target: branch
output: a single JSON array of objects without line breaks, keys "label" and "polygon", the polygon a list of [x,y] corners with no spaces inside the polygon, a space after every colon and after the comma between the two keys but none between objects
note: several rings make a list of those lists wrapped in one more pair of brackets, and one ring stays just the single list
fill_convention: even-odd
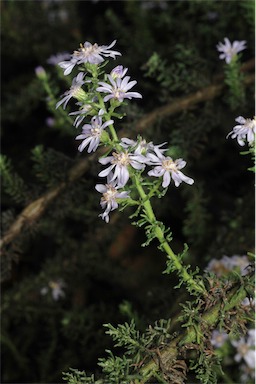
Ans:
[{"label": "branch", "polygon": [[22,212],[18,216],[14,223],[10,227],[0,242],[0,249],[9,244],[14,239],[18,236],[24,227],[28,225],[32,225],[36,220],[41,217],[53,200],[70,184],[81,177],[88,169],[90,164],[96,156],[95,153],[88,158],[80,161],[73,167],[72,167],[68,173],[66,182],[62,182],[55,188],[50,190],[24,208]]},{"label": "branch", "polygon": [[[171,362],[177,358],[179,352],[178,351],[180,347],[196,342],[196,332],[194,327],[189,327],[184,334],[179,335],[169,343],[166,347],[159,351],[159,356],[162,362],[166,363]],[[248,287],[245,285],[244,287],[238,286],[232,288],[227,295],[225,303],[225,308],[226,312],[230,311],[230,310],[239,305],[244,298],[248,296],[247,288],[251,285],[248,282]],[[219,302],[203,314],[201,318],[201,324],[207,324],[211,328],[217,327],[221,307],[223,307],[223,302]],[[154,374],[155,372],[159,371],[159,365],[156,359],[152,358],[149,362],[144,365],[140,370],[141,375],[148,379],[140,381],[140,384],[146,383]]]},{"label": "branch", "polygon": [[[89,167],[90,163],[95,159],[96,155],[94,154],[84,159],[78,161],[76,165],[68,172],[67,182],[63,182],[55,188],[50,190],[24,208],[15,221],[10,227],[3,237],[0,242],[0,249],[9,244],[18,236],[26,225],[32,225],[35,221],[41,217],[52,202],[68,185],[83,176]],[[148,126],[153,124],[160,117],[170,116],[190,108],[198,103],[214,99],[215,98],[220,95],[225,85],[224,83],[216,83],[189,95],[171,102],[161,107],[157,108],[150,113],[140,119],[135,126],[135,132],[143,132]],[[254,66],[254,58],[244,64],[240,70],[245,71],[252,69]],[[244,82],[246,86],[253,83],[255,78],[254,74],[250,74],[245,77]],[[222,75],[217,76],[218,80],[223,79]],[[104,149],[101,148],[99,152],[104,153]],[[123,131],[119,132],[123,135]]]}]

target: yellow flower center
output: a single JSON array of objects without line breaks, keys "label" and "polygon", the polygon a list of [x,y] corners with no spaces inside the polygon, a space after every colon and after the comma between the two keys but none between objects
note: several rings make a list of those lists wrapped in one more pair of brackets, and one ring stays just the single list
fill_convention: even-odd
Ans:
[{"label": "yellow flower center", "polygon": [[98,43],[97,45],[96,43],[88,47],[84,47],[80,42],[80,48],[76,51],[74,51],[74,55],[80,56],[79,55],[82,53],[84,57],[86,57],[93,53],[95,53],[99,51]]},{"label": "yellow flower center", "polygon": [[108,202],[114,199],[117,192],[115,188],[112,185],[108,184],[107,187],[108,188],[106,192],[104,194],[103,192],[102,200]]},{"label": "yellow flower center", "polygon": [[101,135],[101,131],[100,126],[96,125],[98,126],[93,127],[91,130],[92,135],[95,136],[99,136]]},{"label": "yellow flower center", "polygon": [[129,158],[129,154],[127,152],[117,153],[114,152],[113,155],[114,159],[112,160],[112,164],[116,164],[126,166],[128,166],[130,162]]},{"label": "yellow flower center", "polygon": [[165,159],[162,163],[163,168],[168,171],[177,171],[177,168],[175,162],[171,159]]}]

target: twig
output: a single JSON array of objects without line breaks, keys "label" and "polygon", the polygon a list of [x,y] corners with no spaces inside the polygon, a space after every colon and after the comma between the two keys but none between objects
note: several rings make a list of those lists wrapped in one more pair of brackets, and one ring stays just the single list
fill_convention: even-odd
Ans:
[{"label": "twig", "polygon": [[[0,249],[9,244],[18,236],[26,225],[30,225],[40,218],[52,202],[68,185],[81,177],[87,170],[90,164],[95,158],[96,154],[92,154],[85,159],[80,160],[68,173],[68,182],[63,182],[55,188],[50,190],[24,208],[15,221],[10,227],[3,237],[0,242]],[[169,116],[190,108],[198,103],[211,100],[220,95],[224,87],[224,83],[217,83],[202,89],[194,93],[169,103],[164,106],[157,108],[153,111],[140,119],[135,126],[135,132],[143,132],[148,126],[153,124],[159,117],[163,118],[164,117]],[[254,59],[249,61],[242,66],[242,71],[250,70],[254,65]],[[245,77],[244,82],[246,86],[254,82],[254,74],[250,74]],[[102,154],[104,151],[101,147]]]}]

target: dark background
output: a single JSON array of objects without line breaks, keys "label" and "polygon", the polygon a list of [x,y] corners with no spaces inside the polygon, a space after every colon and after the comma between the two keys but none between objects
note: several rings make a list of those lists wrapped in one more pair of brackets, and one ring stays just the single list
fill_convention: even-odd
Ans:
[{"label": "dark background", "polygon": [[[68,171],[79,158],[89,156],[85,153],[78,154],[75,139],[77,131],[74,127],[60,124],[49,126],[47,118],[54,116],[47,108],[45,101],[46,95],[39,80],[35,75],[35,68],[41,64],[49,74],[51,86],[59,97],[66,89],[63,80],[58,81],[58,69],[46,62],[51,55],[66,51],[71,53],[86,41],[106,45],[117,39],[115,49],[122,52],[122,57],[108,65],[121,64],[128,67],[130,76],[138,82],[135,90],[143,94],[143,100],[132,100],[126,108],[127,117],[120,124],[120,128],[130,128],[131,138],[136,138],[134,127],[139,119],[156,108],[212,84],[218,74],[223,74],[224,62],[219,60],[216,44],[226,36],[231,40],[247,40],[247,47],[241,60],[245,62],[253,57],[254,35],[248,1],[13,1],[1,1],[2,107],[1,111],[2,154],[7,156],[12,165],[8,168],[13,180],[2,184],[2,223],[4,234],[24,207],[64,180]],[[97,183],[98,164],[92,164],[88,172],[60,194],[36,223],[27,227],[6,249],[2,259],[2,383],[61,382],[62,373],[70,367],[83,369],[89,372],[97,370],[97,361],[113,344],[101,324],[125,322],[134,316],[141,331],[157,319],[173,317],[179,310],[179,304],[186,299],[186,293],[172,289],[177,282],[175,277],[162,275],[166,260],[154,243],[148,249],[140,246],[145,240],[143,230],[130,226],[129,209],[120,215],[114,213],[108,226],[97,217],[100,212],[99,197],[93,186]],[[235,118],[240,115],[253,118],[253,85],[246,87],[246,101],[234,110],[229,106],[226,89],[221,96],[169,117],[160,118],[143,132],[144,137],[156,144],[167,141],[188,164],[183,172],[196,180],[194,186],[182,185],[177,189],[172,185],[164,199],[153,202],[158,217],[171,227],[174,239],[172,245],[175,252],[182,252],[184,241],[189,244],[189,263],[203,269],[211,259],[237,254],[242,255],[252,250],[254,242],[253,224],[254,220],[253,174],[247,171],[251,164],[250,156],[241,156],[237,141],[225,138],[235,124]],[[54,279],[62,279],[65,283],[65,297],[55,302],[50,294],[41,296],[41,289]],[[161,59],[151,76],[147,75],[149,70],[148,61],[155,51]],[[42,163],[35,161],[31,151],[38,145],[43,145]]]}]

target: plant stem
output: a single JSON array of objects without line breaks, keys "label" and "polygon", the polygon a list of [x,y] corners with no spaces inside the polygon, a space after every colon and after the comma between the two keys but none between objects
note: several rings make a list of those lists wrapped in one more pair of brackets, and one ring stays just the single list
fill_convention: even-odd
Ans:
[{"label": "plant stem", "polygon": [[[200,294],[205,294],[206,292],[202,280],[196,282],[183,266],[180,261],[178,256],[174,253],[165,237],[164,233],[161,227],[158,223],[151,204],[150,199],[146,194],[139,180],[139,176],[134,173],[131,177],[133,181],[142,200],[142,203],[149,222],[154,225],[155,235],[159,241],[161,246],[172,261],[178,274],[182,276],[182,280],[186,283],[189,288]],[[114,126],[110,124],[109,128],[112,135],[114,141],[119,142]],[[113,112],[112,108],[107,115],[107,119],[111,119],[111,116]],[[120,143],[115,146],[120,150]],[[99,98],[99,102],[103,104],[102,98]]]},{"label": "plant stem", "polygon": [[189,275],[187,271],[180,262],[179,258],[175,254],[168,243],[165,237],[164,233],[162,229],[158,224],[150,201],[147,196],[141,184],[137,175],[135,174],[133,177],[134,182],[141,198],[144,209],[150,223],[154,224],[155,228],[155,234],[161,246],[172,260],[176,270],[180,273],[185,282],[190,286],[197,292],[203,294],[205,293],[205,288],[204,290],[203,284],[201,285],[197,282]]}]

